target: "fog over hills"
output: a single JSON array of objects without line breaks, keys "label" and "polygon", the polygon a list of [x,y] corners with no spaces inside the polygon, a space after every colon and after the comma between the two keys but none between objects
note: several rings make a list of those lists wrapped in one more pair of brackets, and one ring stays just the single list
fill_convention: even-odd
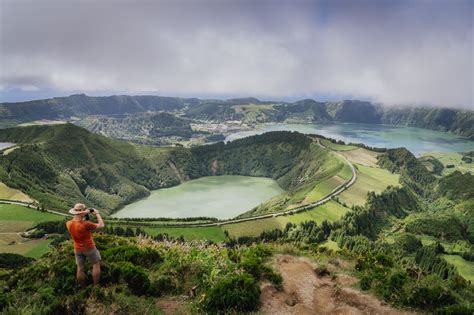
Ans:
[{"label": "fog over hills", "polygon": [[265,98],[293,100],[307,98],[331,100],[347,98],[370,100],[387,104],[410,104],[473,108],[473,33],[472,20],[473,2],[461,0],[445,1],[220,1],[70,1],[54,0],[32,1],[12,1],[4,0],[0,12],[1,45],[0,52],[0,100],[17,101],[83,92],[93,95],[128,94],[146,94],[224,98],[228,96],[251,95]]},{"label": "fog over hills", "polygon": [[[84,117],[90,115],[117,116],[160,111],[174,113],[184,118],[211,121],[245,120],[248,113],[242,110],[241,105],[251,105],[255,107],[252,113],[257,115],[255,122],[284,122],[290,119],[306,122],[347,122],[377,124],[387,124],[411,126],[451,132],[474,140],[474,111],[446,108],[418,107],[387,107],[366,101],[348,100],[337,102],[318,102],[311,99],[307,99],[291,103],[275,101],[261,101],[255,98],[243,98],[224,100],[153,96],[137,96],[117,95],[105,97],[91,97],[84,94],[70,95],[72,96],[16,103],[0,103],[0,122],[2,126],[13,126],[19,123],[43,119],[69,119],[73,117]],[[181,128],[183,122],[169,118],[167,123],[168,127],[175,123]],[[130,123],[138,120],[133,118]]]}]

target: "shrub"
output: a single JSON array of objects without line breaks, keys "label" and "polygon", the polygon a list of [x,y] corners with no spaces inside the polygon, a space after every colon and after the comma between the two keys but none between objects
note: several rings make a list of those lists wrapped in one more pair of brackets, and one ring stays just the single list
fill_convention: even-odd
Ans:
[{"label": "shrub", "polygon": [[149,290],[149,294],[155,296],[161,296],[165,294],[174,292],[176,290],[176,286],[175,285],[172,277],[168,276],[160,276],[160,277],[156,279],[151,282]]},{"label": "shrub", "polygon": [[405,288],[405,292],[407,299],[406,304],[411,306],[423,308],[435,308],[457,303],[452,293],[439,276],[435,275],[431,275],[426,277],[416,284],[409,285]]},{"label": "shrub", "polygon": [[453,305],[445,306],[445,307],[437,309],[434,314],[458,315],[470,315],[474,314],[474,307],[472,306],[463,305],[459,304],[455,304]]},{"label": "shrub", "polygon": [[110,248],[103,251],[103,256],[105,260],[117,262],[120,261],[125,261],[133,263],[133,264],[145,267],[149,267],[155,264],[159,263],[163,260],[158,251],[148,248],[140,248],[136,246],[124,245]]},{"label": "shrub", "polygon": [[319,265],[319,266],[314,269],[316,270],[314,270],[317,275],[321,277],[328,276],[330,275],[330,271],[328,269],[326,265]]},{"label": "shrub", "polygon": [[364,275],[360,280],[360,288],[363,290],[369,290],[371,287],[372,280],[370,276],[366,275]]},{"label": "shrub", "polygon": [[21,268],[22,267],[30,263],[35,260],[32,258],[23,256],[18,254],[8,253],[0,253],[0,268],[13,269]]},{"label": "shrub", "polygon": [[408,233],[404,233],[402,234],[396,238],[396,245],[401,248],[404,252],[408,253],[412,253],[416,251],[422,247],[422,244],[420,240],[412,234]]},{"label": "shrub", "polygon": [[390,301],[398,301],[399,297],[403,295],[403,288],[408,278],[406,273],[401,271],[395,271],[390,274],[387,279],[379,279],[379,282],[377,284],[376,290],[385,300]]},{"label": "shrub", "polygon": [[243,269],[246,272],[252,275],[255,279],[260,279],[262,275],[262,263],[261,259],[253,256],[244,259],[239,265],[239,267]]},{"label": "shrub", "polygon": [[222,279],[206,292],[205,298],[203,302],[203,306],[205,310],[211,313],[226,311],[247,312],[256,311],[259,305],[260,291],[256,280],[249,274],[244,273],[242,274],[235,274],[227,278]]},{"label": "shrub", "polygon": [[111,265],[111,274],[114,281],[118,283],[123,282],[127,284],[131,292],[136,295],[142,295],[148,292],[150,285],[150,281],[147,274],[142,268],[135,266],[129,262],[119,262]]}]

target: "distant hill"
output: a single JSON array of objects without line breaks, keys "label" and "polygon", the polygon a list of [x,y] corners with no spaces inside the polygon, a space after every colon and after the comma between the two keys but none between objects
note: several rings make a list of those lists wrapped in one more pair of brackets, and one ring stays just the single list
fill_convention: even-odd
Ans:
[{"label": "distant hill", "polygon": [[328,122],[332,121],[377,124],[389,124],[418,127],[454,133],[474,140],[474,112],[466,110],[442,108],[414,107],[386,107],[366,101],[346,100],[339,102],[318,102],[310,99],[298,101],[294,103],[261,101],[255,98],[240,98],[225,100],[208,100],[192,98],[187,98],[152,96],[126,96],[90,97],[83,94],[26,102],[0,104],[0,126],[13,126],[19,123],[43,119],[69,119],[73,117],[85,117],[89,115],[96,115],[115,116],[119,115],[161,111],[174,113],[178,112],[191,119],[220,121],[231,120],[241,120],[252,123],[263,122]]},{"label": "distant hill", "polygon": [[[226,144],[222,142],[190,149],[178,147],[163,147],[136,145],[95,134],[75,125],[68,123],[61,125],[20,127],[5,129],[0,132],[0,140],[19,144],[19,148],[6,155],[0,156],[0,181],[13,188],[23,191],[49,208],[64,210],[79,200],[83,200],[94,206],[114,210],[124,205],[149,195],[150,190],[173,186],[190,179],[213,175],[243,175],[269,177],[277,180],[284,189],[294,188],[327,175],[330,168],[324,166],[325,156],[329,151],[316,145],[309,137],[293,132],[273,132],[234,141]],[[310,145],[318,154],[308,155]],[[300,167],[303,160],[305,167]]]},{"label": "distant hill", "polygon": [[155,138],[174,136],[188,138],[192,136],[192,131],[189,120],[183,119],[171,114],[163,112],[141,113],[133,115],[129,115],[118,117],[96,116],[87,117],[76,124],[93,132],[117,139],[132,140],[136,142],[151,143],[158,143]]}]

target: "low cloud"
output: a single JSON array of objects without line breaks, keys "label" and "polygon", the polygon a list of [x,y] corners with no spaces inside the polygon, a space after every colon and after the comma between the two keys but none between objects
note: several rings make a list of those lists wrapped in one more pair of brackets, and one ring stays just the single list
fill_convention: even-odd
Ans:
[{"label": "low cloud", "polygon": [[373,100],[387,104],[436,105],[473,108],[473,5],[471,1],[305,1],[261,1],[256,4],[250,1],[88,1],[21,1],[0,0],[0,86],[11,88],[74,90],[93,94],[97,91],[129,91],[135,93],[154,91],[159,94],[174,95],[255,95],[272,99],[313,97],[319,95],[340,95]]}]

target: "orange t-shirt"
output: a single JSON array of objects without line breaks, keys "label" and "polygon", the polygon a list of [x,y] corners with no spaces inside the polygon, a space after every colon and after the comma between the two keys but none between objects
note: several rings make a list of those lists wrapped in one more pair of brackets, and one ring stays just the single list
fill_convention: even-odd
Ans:
[{"label": "orange t-shirt", "polygon": [[96,224],[85,220],[81,221],[71,220],[65,223],[68,230],[74,242],[74,247],[75,251],[88,251],[96,248],[95,244],[93,240],[91,231],[96,230]]}]

